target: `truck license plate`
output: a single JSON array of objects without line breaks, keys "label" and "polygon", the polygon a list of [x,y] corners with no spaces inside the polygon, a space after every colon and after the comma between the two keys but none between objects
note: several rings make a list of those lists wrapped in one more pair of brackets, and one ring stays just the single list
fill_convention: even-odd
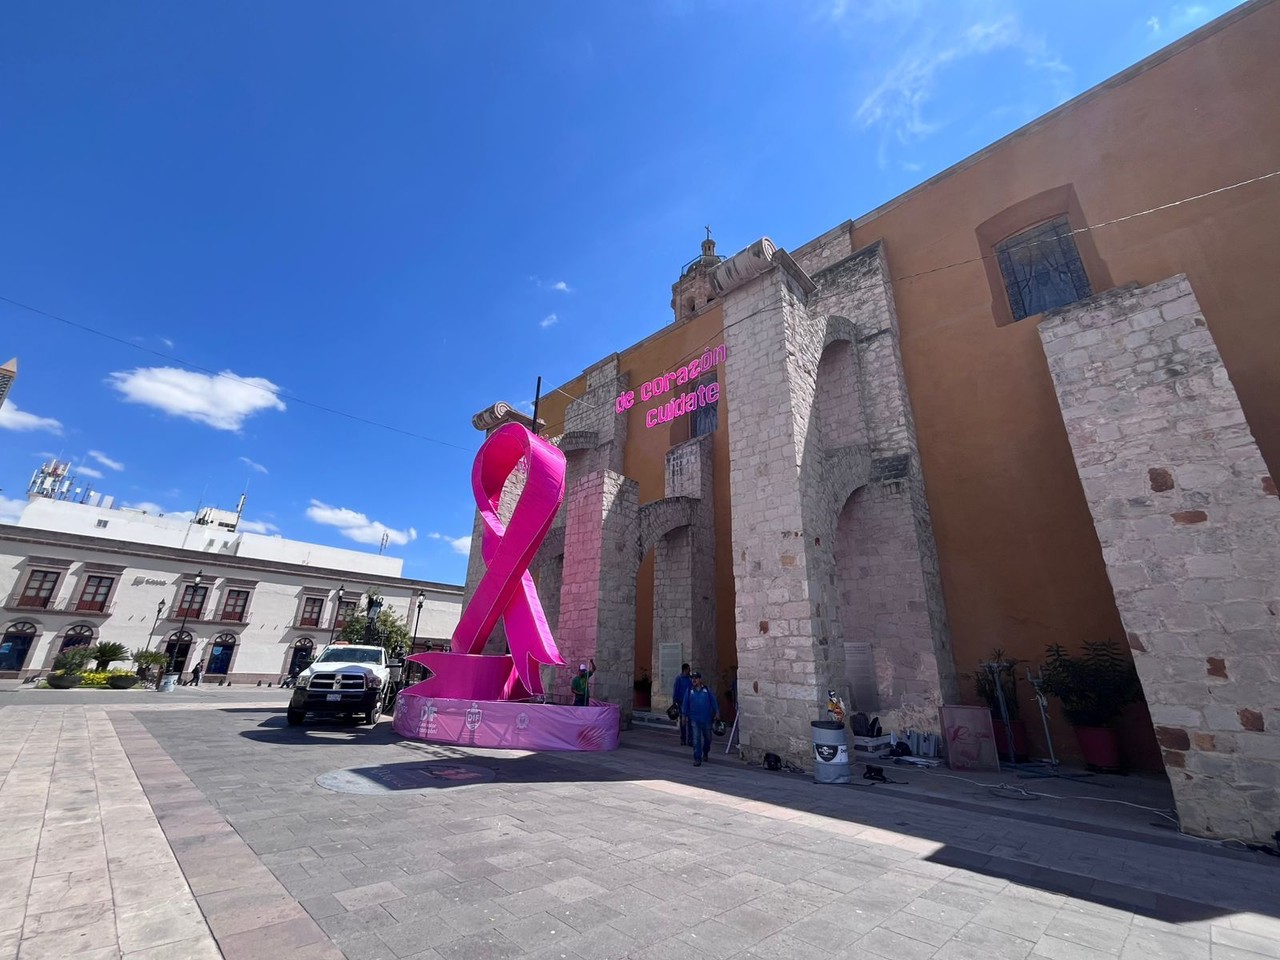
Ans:
[{"label": "truck license plate", "polygon": [[341,693],[330,693],[326,695],[326,700],[332,702],[341,700]]}]

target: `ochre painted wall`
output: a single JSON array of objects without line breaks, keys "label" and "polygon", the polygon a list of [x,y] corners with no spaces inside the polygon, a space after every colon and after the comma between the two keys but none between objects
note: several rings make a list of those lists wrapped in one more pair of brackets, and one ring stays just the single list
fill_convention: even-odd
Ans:
[{"label": "ochre painted wall", "polygon": [[[722,343],[723,312],[715,303],[684,323],[663,329],[619,354],[619,370],[637,392],[636,404],[622,416],[628,417],[623,473],[639,484],[639,503],[644,504],[664,497],[665,454],[676,443],[688,438],[688,415],[672,426],[664,424],[646,429],[644,412],[660,404],[657,399],[647,402],[638,399],[641,382],[672,371],[709,348]],[[728,411],[732,398],[722,392],[719,402],[718,428],[712,439],[717,567],[715,572],[717,640],[720,672],[736,663],[734,619],[734,587],[731,554],[728,475],[729,471],[727,429]],[[653,551],[649,551],[642,563],[637,580],[636,641],[635,677],[650,672],[652,649],[653,599]],[[579,377],[548,397],[538,414],[547,424],[545,435],[557,436],[562,430],[568,395],[580,395],[585,381]],[[726,686],[722,681],[716,684],[717,694]]]},{"label": "ochre painted wall", "polygon": [[[1045,190],[1071,185],[1086,223],[1091,226],[1280,169],[1280,2],[1260,7],[1166,59],[1000,143],[959,171],[909,193],[888,209],[853,223],[853,248],[884,240],[894,281],[904,368],[915,418],[958,668],[964,674],[995,647],[1038,664],[1050,642],[1076,648],[1085,639],[1124,637],[1035,327],[1037,317],[998,327],[998,306],[983,262],[936,269],[992,253],[978,238],[978,226]],[[1280,464],[1280,296],[1276,293],[1280,270],[1280,177],[1090,231],[1089,237],[1112,284],[1147,284],[1184,271],[1193,285],[1264,457],[1274,472]],[[1073,738],[1063,729],[1054,738],[1069,746]]]}]

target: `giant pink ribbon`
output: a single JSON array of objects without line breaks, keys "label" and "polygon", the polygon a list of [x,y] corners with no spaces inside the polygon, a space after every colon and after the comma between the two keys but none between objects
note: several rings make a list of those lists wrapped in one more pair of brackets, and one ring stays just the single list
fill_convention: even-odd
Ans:
[{"label": "giant pink ribbon", "polygon": [[[544,693],[537,664],[563,664],[528,568],[554,520],[565,493],[565,457],[558,448],[516,423],[507,423],[492,432],[479,449],[473,465],[472,486],[483,524],[481,555],[487,567],[452,636],[452,654],[427,654],[410,657],[438,674],[454,669],[463,675],[448,683],[457,695],[479,695],[480,689],[468,694],[459,689],[470,676],[478,687],[490,688],[495,679],[481,680],[480,673],[489,674],[477,658],[501,616],[516,676],[505,687],[506,699],[518,692]],[[528,466],[528,476],[509,523],[504,525],[497,514],[504,483],[523,460]],[[442,685],[437,695],[446,695]]]}]

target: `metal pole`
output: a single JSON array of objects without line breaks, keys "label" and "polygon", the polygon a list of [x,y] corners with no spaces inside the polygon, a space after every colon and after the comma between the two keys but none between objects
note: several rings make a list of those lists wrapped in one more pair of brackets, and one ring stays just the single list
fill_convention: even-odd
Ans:
[{"label": "metal pole", "polygon": [[537,379],[532,419],[533,420],[532,431],[535,436],[538,435],[538,410],[540,401],[541,379],[540,375]]},{"label": "metal pole", "polygon": [[424,597],[419,593],[417,600],[415,621],[411,648],[411,652],[416,652],[416,646],[420,621],[421,613],[424,601]]},{"label": "metal pole", "polygon": [[331,633],[330,640],[328,645],[332,646],[336,633],[337,625],[337,621],[340,611],[345,589],[345,583],[338,589],[331,625]]}]

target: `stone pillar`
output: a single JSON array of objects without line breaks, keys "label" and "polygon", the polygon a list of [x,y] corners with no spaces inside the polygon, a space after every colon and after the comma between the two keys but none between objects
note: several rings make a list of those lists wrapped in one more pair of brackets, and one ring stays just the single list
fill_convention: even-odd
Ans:
[{"label": "stone pillar", "polygon": [[780,264],[746,264],[756,274],[737,272],[735,285],[723,290],[727,358],[724,372],[728,414],[738,657],[739,731],[744,755],[753,760],[770,750],[804,762],[811,756],[810,720],[818,719],[827,688],[842,679],[842,664],[832,664],[833,647],[825,635],[813,598],[811,540],[806,537],[801,447],[812,397],[796,399],[792,387],[804,378],[793,350],[799,329],[811,322],[802,299],[812,287]]},{"label": "stone pillar", "polygon": [[1280,530],[1280,503],[1189,281],[1177,275],[1145,288],[1121,289],[1047,315],[1038,327],[1072,449],[1164,758],[1183,830],[1202,836],[1268,841],[1280,824]]},{"label": "stone pillar", "polygon": [[569,694],[569,682],[579,663],[595,658],[598,671],[592,682],[593,697],[620,705],[625,720],[630,718],[633,700],[636,575],[638,568],[638,484],[619,474],[604,469],[583,477],[569,493],[557,641],[567,665],[547,692]]},{"label": "stone pillar", "polygon": [[[678,498],[687,504],[689,522],[667,532],[654,543],[653,645],[650,677],[653,681],[651,710],[664,711],[670,704],[675,675],[664,675],[659,668],[662,644],[681,644],[681,661],[693,664],[713,684],[720,670],[716,655],[714,578],[715,549],[712,480],[711,436],[702,436],[673,447],[665,458],[665,491],[667,498]],[[646,547],[642,533],[642,551]]]}]

